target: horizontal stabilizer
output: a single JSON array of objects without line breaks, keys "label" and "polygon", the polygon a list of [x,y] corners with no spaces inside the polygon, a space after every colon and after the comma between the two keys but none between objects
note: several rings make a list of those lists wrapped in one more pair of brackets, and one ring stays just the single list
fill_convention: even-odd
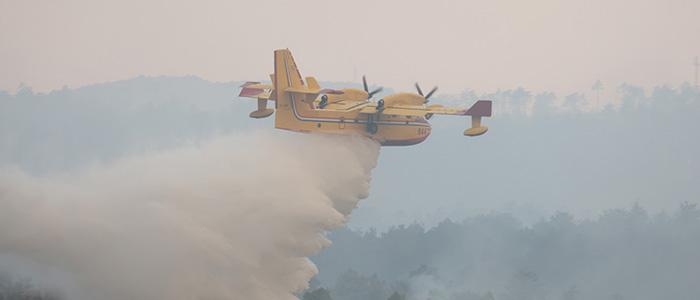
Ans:
[{"label": "horizontal stabilizer", "polygon": [[239,97],[243,97],[263,99],[269,99],[271,93],[273,89],[273,86],[269,84],[262,84],[258,82],[247,82],[242,85],[240,90]]},{"label": "horizontal stabilizer", "polygon": [[343,94],[343,91],[331,89],[315,89],[303,87],[299,88],[300,87],[290,87],[283,90],[286,92],[305,94]]}]

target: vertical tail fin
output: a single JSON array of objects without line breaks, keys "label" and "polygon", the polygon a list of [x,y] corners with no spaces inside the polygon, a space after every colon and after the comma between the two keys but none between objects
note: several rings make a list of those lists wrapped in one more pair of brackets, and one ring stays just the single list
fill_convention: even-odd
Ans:
[{"label": "vertical tail fin", "polygon": [[278,93],[283,93],[287,87],[300,88],[304,86],[304,82],[290,51],[288,49],[274,50],[275,58],[275,69],[274,80],[275,88]]},{"label": "vertical tail fin", "polygon": [[287,49],[274,50],[274,71],[273,82],[275,89],[275,96],[277,108],[277,112],[275,118],[275,127],[287,129],[291,128],[296,121],[295,115],[295,109],[302,109],[305,107],[301,103],[300,99],[296,99],[294,94],[285,90],[289,88],[304,88],[304,82],[290,51]]}]

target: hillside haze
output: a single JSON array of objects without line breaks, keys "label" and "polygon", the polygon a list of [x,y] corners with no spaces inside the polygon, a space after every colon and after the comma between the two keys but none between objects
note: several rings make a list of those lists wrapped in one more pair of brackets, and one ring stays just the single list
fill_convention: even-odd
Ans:
[{"label": "hillside haze", "polygon": [[[648,92],[629,84],[619,87],[619,99],[612,99],[618,106],[608,106],[600,111],[585,111],[586,104],[595,99],[511,90],[438,97],[433,101],[469,104],[478,98],[496,100],[494,116],[485,120],[491,131],[479,138],[467,138],[460,135],[468,120],[449,116],[432,118],[433,133],[425,143],[410,147],[384,147],[374,174],[370,196],[353,215],[351,227],[363,229],[374,228],[384,230],[394,225],[416,222],[431,226],[447,218],[458,219],[492,211],[509,212],[530,224],[557,211],[566,211],[577,217],[594,217],[606,209],[625,207],[638,203],[653,213],[677,208],[684,201],[696,201],[699,193],[700,143],[693,132],[700,127],[700,103],[698,91],[687,85],[673,88],[662,86]],[[27,86],[14,93],[0,93],[0,163],[41,175],[75,171],[90,165],[106,163],[123,157],[202,142],[220,135],[254,131],[272,132],[277,135],[298,135],[273,129],[272,119],[255,120],[246,117],[256,104],[236,97],[239,82],[221,83],[209,82],[196,77],[139,77],[133,79],[45,93],[35,93]]]}]

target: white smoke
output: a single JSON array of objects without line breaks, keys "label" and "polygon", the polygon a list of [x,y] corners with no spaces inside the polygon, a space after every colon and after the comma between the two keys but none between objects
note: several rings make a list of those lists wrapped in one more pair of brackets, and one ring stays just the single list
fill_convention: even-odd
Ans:
[{"label": "white smoke", "polygon": [[107,166],[93,167],[78,174],[39,178],[8,170],[0,171],[0,271],[31,278],[36,285],[59,292],[69,299],[296,299],[294,293],[303,290],[317,270],[307,257],[329,244],[323,232],[342,225],[359,200],[367,196],[371,169],[375,166],[380,146],[362,137],[265,135],[225,137],[202,145],[123,160]]}]

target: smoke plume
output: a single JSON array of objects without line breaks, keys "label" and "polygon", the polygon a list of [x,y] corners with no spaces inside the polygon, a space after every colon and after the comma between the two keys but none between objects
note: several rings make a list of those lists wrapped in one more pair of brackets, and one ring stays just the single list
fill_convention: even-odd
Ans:
[{"label": "smoke plume", "polygon": [[19,170],[0,170],[0,271],[28,278],[43,289],[52,290],[70,299],[296,299],[294,294],[304,289],[317,270],[307,257],[330,243],[324,236],[325,231],[342,225],[359,200],[367,197],[371,169],[375,166],[379,148],[377,144],[361,137],[263,135],[228,136],[201,145],[125,159],[106,166],[94,166],[75,174],[45,177],[32,177]]}]

